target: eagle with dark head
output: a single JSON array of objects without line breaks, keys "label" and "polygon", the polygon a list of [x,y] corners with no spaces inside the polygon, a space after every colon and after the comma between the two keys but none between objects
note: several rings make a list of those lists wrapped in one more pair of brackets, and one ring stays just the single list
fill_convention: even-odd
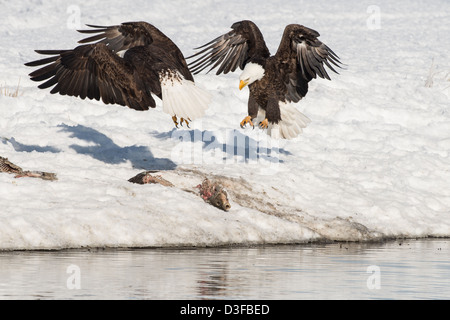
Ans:
[{"label": "eagle with dark head", "polygon": [[211,97],[209,93],[197,87],[183,55],[174,42],[154,26],[145,22],[127,22],[120,25],[110,26],[103,26],[87,25],[93,29],[78,31],[92,36],[78,42],[83,44],[71,50],[36,50],[36,52],[50,57],[27,63],[28,67],[45,66],[29,74],[33,81],[46,81],[37,87],[44,89],[52,87],[51,93],[98,100],[102,100],[105,104],[117,104],[141,111],[157,107],[152,94],[161,99],[163,103],[163,111],[171,115],[176,127],[179,121],[189,123],[189,121],[203,116],[209,104]]},{"label": "eagle with dark head", "polygon": [[298,102],[307,94],[309,81],[318,76],[326,79],[331,80],[324,66],[337,73],[332,65],[340,67],[339,57],[327,46],[318,40],[319,32],[301,25],[293,24],[286,26],[276,55],[271,55],[260,30],[253,22],[245,20],[232,24],[231,31],[196,49],[203,49],[186,59],[196,58],[188,64],[194,75],[211,66],[210,71],[218,67],[216,74],[234,72],[238,67],[243,71],[240,77],[240,90],[248,85],[250,93],[248,103],[248,115],[241,121],[241,128],[248,124],[253,126],[253,122],[260,112],[263,116],[259,126],[267,131],[273,138],[293,139],[300,134],[310,121],[307,117],[297,110],[292,104]]}]

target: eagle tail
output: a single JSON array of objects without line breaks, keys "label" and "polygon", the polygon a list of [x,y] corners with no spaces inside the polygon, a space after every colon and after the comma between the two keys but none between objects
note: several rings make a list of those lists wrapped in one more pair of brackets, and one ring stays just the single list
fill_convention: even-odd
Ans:
[{"label": "eagle tail", "polygon": [[267,132],[272,138],[277,139],[292,139],[296,137],[303,132],[303,128],[305,128],[311,121],[308,117],[296,109],[294,105],[290,103],[280,102],[280,110],[281,120],[276,124],[270,122]]},{"label": "eagle tail", "polygon": [[171,115],[188,120],[194,120],[203,116],[211,101],[211,94],[195,85],[194,82],[186,79],[178,72],[173,72],[169,71],[160,75],[161,88],[162,92],[163,111]]}]

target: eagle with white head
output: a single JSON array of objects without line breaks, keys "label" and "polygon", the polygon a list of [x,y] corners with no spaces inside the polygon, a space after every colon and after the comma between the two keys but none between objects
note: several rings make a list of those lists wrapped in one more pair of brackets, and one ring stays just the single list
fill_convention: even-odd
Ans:
[{"label": "eagle with white head", "polygon": [[263,119],[258,125],[267,131],[273,138],[291,139],[297,137],[311,120],[293,106],[308,93],[308,82],[317,77],[331,80],[324,66],[337,73],[332,65],[340,67],[339,57],[327,46],[318,40],[319,32],[301,25],[293,24],[286,26],[276,55],[271,56],[260,30],[252,21],[244,20],[233,24],[229,32],[198,48],[202,50],[186,59],[196,58],[188,65],[195,75],[211,65],[210,71],[218,67],[217,74],[232,72],[239,68],[243,71],[240,77],[239,89],[249,86],[248,115],[241,121],[241,128],[248,124],[253,125],[253,121],[261,114]]}]

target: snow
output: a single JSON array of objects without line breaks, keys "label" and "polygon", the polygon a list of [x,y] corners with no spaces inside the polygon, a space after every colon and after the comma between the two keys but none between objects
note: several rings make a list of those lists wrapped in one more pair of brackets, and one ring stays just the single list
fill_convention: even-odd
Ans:
[{"label": "snow", "polygon": [[[67,6],[53,0],[2,1],[3,17],[0,22],[2,53],[0,57],[0,154],[24,169],[57,173],[58,181],[14,177],[10,174],[0,173],[0,250],[56,249],[88,247],[145,247],[242,245],[273,243],[297,243],[326,240],[363,241],[391,238],[450,237],[450,65],[449,61],[450,3],[446,0],[424,1],[297,1],[269,2],[262,6],[259,1],[137,1],[72,1]],[[39,58],[33,49],[71,49],[83,37],[74,30],[86,24],[113,25],[128,21],[147,21],[158,27],[176,43],[187,57],[194,53],[195,48],[228,31],[233,23],[243,19],[253,20],[261,29],[271,52],[275,53],[285,26],[289,23],[300,23],[321,33],[320,39],[337,53],[347,68],[338,75],[329,73],[333,81],[318,79],[311,81],[309,94],[295,106],[312,121],[300,136],[290,141],[272,139],[260,129],[240,128],[239,123],[246,116],[248,89],[238,90],[240,72],[217,76],[213,72],[196,76],[196,82],[212,94],[212,102],[204,117],[191,123],[191,128],[175,129],[159,100],[157,110],[139,112],[119,106],[49,94],[49,90],[41,90],[26,76],[33,70],[23,64]],[[229,192],[231,208],[227,213],[210,205],[191,191],[204,177],[221,179]],[[176,186],[132,184],[127,180],[145,170],[160,170],[159,174]],[[19,86],[19,97],[7,95]]]}]

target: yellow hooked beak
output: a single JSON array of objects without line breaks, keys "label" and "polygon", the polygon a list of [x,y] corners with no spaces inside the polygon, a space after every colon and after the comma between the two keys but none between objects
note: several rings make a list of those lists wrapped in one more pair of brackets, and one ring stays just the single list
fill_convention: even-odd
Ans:
[{"label": "yellow hooked beak", "polygon": [[246,86],[248,85],[248,81],[241,80],[239,85],[239,89],[241,90]]}]

